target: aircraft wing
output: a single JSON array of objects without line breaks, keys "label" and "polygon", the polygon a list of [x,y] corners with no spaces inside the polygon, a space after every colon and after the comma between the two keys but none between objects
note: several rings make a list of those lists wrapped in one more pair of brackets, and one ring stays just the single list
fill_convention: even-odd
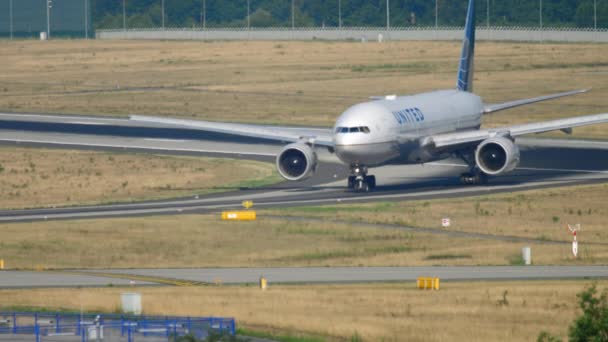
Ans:
[{"label": "aircraft wing", "polygon": [[544,101],[550,100],[562,97],[580,94],[588,91],[591,89],[582,89],[580,90],[576,90],[554,94],[537,97],[528,99],[518,100],[503,103],[499,104],[493,104],[484,106],[483,114],[487,114],[516,107],[534,103]]},{"label": "aircraft wing", "polygon": [[518,125],[507,127],[479,130],[475,130],[451,133],[433,135],[427,137],[422,140],[422,145],[436,148],[437,149],[447,149],[457,146],[480,142],[489,138],[502,135],[515,137],[528,134],[542,133],[552,131],[561,130],[567,133],[571,132],[572,128],[589,125],[608,123],[608,113],[599,114],[575,117],[542,122]]},{"label": "aircraft wing", "polygon": [[334,147],[332,130],[328,128],[287,127],[246,124],[216,122],[165,118],[136,115],[129,116],[130,121],[153,123],[176,127],[192,129],[238,136],[258,138],[283,142],[295,142],[303,140],[319,146]]}]

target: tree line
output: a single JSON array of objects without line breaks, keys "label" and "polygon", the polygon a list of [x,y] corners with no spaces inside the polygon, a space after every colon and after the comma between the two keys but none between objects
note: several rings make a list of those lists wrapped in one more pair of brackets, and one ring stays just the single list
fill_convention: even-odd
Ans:
[{"label": "tree line", "polygon": [[[339,27],[339,12],[341,12],[342,26],[372,26],[381,27],[386,25],[387,0],[164,0],[165,27],[247,27],[247,5],[249,1],[249,22],[252,27],[290,27],[292,23],[292,10],[294,24],[298,27]],[[91,1],[93,23],[96,28],[123,28],[123,1],[124,1],[127,27],[135,28],[158,27],[162,25],[162,0],[89,0]],[[594,16],[599,28],[608,28],[608,0],[596,0],[596,17],[594,13],[594,0],[542,0],[542,19],[544,27],[594,27]],[[541,0],[477,0],[477,20],[479,25],[485,25],[489,6],[490,26],[522,26],[535,27],[539,26]],[[434,26],[436,9],[434,0],[389,0],[390,23],[392,27],[417,26]],[[437,22],[438,26],[463,26],[468,0],[438,0]]]}]

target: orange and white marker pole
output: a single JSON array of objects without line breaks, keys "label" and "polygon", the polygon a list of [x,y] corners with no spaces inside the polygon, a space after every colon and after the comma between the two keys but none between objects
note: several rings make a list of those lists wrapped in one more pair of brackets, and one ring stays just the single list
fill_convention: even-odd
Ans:
[{"label": "orange and white marker pole", "polygon": [[578,250],[577,232],[581,229],[580,224],[577,224],[573,226],[567,223],[567,227],[570,232],[573,236],[572,251],[575,258],[577,258]]}]

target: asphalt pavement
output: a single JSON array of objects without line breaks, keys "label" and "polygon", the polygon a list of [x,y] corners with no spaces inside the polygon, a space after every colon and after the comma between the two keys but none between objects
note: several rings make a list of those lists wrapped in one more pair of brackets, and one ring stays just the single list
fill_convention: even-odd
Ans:
[{"label": "asphalt pavement", "polygon": [[[21,271],[0,271],[0,288],[29,288],[42,287],[46,288],[59,287],[79,287],[77,286],[87,287],[124,286],[130,285],[130,280],[125,278],[107,277],[101,277],[93,275],[64,272],[43,272]],[[136,285],[154,285],[150,282],[138,281]]]}]

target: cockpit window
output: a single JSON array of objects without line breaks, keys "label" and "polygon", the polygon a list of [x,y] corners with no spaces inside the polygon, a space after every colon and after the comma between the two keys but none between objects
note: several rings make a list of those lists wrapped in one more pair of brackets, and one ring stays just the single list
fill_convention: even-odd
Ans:
[{"label": "cockpit window", "polygon": [[365,126],[361,126],[363,127],[337,127],[335,131],[335,133],[356,133],[361,132],[369,135],[370,131],[369,127]]}]

